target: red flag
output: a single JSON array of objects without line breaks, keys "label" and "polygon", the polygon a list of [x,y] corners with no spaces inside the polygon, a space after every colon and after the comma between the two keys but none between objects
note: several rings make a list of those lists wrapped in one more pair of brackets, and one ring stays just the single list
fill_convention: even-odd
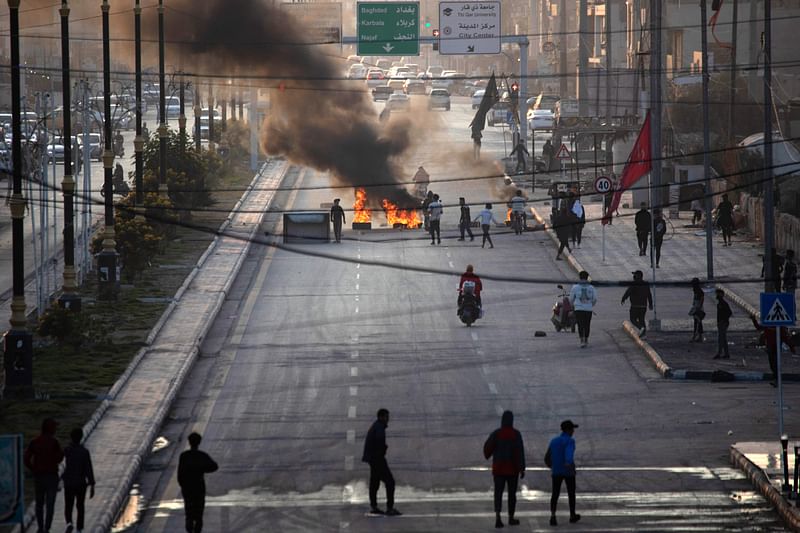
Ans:
[{"label": "red flag", "polygon": [[650,114],[648,110],[648,113],[624,168],[620,179],[616,185],[614,194],[611,202],[606,208],[606,212],[602,220],[603,225],[610,223],[611,219],[611,214],[616,211],[620,203],[622,193],[629,188],[644,175],[651,171],[652,166],[651,149]]}]

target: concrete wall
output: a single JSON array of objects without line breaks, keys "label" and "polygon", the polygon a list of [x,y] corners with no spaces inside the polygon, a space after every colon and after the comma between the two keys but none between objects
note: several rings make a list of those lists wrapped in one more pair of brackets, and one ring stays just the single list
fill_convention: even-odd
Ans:
[{"label": "concrete wall", "polygon": [[[775,214],[775,240],[776,248],[782,253],[787,249],[800,250],[800,219],[790,215],[776,211]],[[742,212],[746,217],[748,230],[760,239],[762,239],[764,234],[764,223],[763,202],[761,198],[753,197],[746,193],[740,193],[739,204]]]}]

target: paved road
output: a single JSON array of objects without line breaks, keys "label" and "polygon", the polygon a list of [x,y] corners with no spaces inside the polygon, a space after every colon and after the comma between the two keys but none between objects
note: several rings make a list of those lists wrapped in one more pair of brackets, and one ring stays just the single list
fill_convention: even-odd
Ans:
[{"label": "paved road", "polygon": [[[221,464],[220,472],[210,475],[206,517],[207,531],[484,531],[493,529],[489,466],[481,454],[484,438],[498,425],[501,411],[511,408],[526,442],[529,472],[524,481],[518,514],[523,532],[548,529],[549,478],[540,458],[563,418],[577,421],[580,524],[566,526],[575,531],[783,531],[770,507],[727,462],[728,446],[736,440],[771,437],[772,390],[748,384],[679,383],[662,380],[619,329],[625,313],[614,296],[602,293],[589,349],[580,349],[574,335],[554,333],[548,322],[556,281],[575,277],[565,264],[554,262],[547,236],[530,232],[521,237],[499,230],[494,251],[454,240],[456,212],[450,207],[445,218],[446,240],[433,247],[421,232],[381,229],[362,234],[346,231],[344,244],[299,246],[295,249],[255,248],[206,341],[200,358],[162,433],[169,445],[152,455],[140,478],[143,512],[134,529],[150,532],[182,531],[183,513],[176,478],[177,458],[190,431],[204,433],[203,447]],[[367,517],[366,468],[359,460],[364,436],[378,407],[388,407],[393,414],[388,430],[389,460],[398,483],[399,518]],[[457,162],[439,157],[456,140],[469,150],[466,127],[472,112],[459,103],[437,117],[441,128],[418,149],[416,160],[431,161],[431,177],[459,172]],[[553,281],[532,283],[485,280],[486,317],[470,330],[459,324],[455,314],[457,276],[469,261],[480,275],[534,277]],[[483,200],[505,194],[499,179],[431,184],[450,203],[460,195]],[[313,209],[336,193],[313,189],[280,193],[278,205]],[[290,179],[307,188],[328,183],[327,175],[299,168]],[[562,496],[559,517],[566,524],[566,501]],[[273,231],[280,214],[272,213],[267,223]],[[547,337],[534,338],[536,329],[546,330]],[[789,428],[798,416],[787,412]]]}]

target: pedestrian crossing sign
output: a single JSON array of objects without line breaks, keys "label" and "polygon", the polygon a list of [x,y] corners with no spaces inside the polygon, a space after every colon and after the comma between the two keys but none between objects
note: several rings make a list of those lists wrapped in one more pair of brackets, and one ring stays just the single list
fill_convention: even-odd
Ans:
[{"label": "pedestrian crossing sign", "polygon": [[796,310],[795,306],[794,295],[790,293],[760,293],[760,304],[761,324],[764,326],[785,326],[794,325],[796,320]]}]

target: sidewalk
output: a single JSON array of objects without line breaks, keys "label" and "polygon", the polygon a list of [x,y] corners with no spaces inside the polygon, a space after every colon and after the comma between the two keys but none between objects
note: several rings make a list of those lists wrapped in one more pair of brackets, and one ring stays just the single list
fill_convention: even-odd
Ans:
[{"label": "sidewalk", "polygon": [[[92,451],[94,470],[97,481],[95,498],[87,503],[86,531],[109,532],[118,513],[127,500],[132,483],[147,455],[175,396],[192,367],[208,327],[215,318],[249,250],[253,237],[258,233],[261,222],[288,165],[284,161],[272,160],[264,165],[220,229],[218,235],[200,259],[151,333],[147,343],[116,383],[84,429],[87,447]],[[53,531],[63,530],[63,499],[58,497]],[[26,526],[31,530],[35,529],[30,511],[26,516]]]}]

